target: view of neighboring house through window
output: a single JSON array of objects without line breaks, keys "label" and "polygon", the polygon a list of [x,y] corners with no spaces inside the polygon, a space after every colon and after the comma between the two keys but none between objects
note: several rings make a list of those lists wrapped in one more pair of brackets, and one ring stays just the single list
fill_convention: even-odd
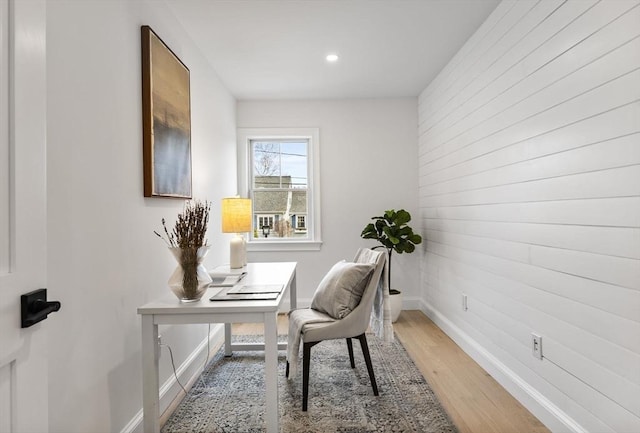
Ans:
[{"label": "view of neighboring house through window", "polygon": [[308,190],[309,186],[308,163],[309,139],[304,139],[250,139],[251,176],[249,192],[253,202],[253,218],[254,228],[251,239],[308,239],[307,225],[308,221],[309,197]]}]

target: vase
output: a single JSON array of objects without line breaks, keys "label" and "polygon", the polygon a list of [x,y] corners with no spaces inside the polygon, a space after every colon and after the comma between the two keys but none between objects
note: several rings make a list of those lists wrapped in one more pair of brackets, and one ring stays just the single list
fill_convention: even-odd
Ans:
[{"label": "vase", "polygon": [[206,269],[202,263],[208,251],[208,247],[202,246],[203,247],[181,248],[169,248],[178,263],[178,265],[169,279],[168,284],[175,295],[179,298],[181,302],[195,302],[200,300],[206,291],[209,285],[212,281]]}]

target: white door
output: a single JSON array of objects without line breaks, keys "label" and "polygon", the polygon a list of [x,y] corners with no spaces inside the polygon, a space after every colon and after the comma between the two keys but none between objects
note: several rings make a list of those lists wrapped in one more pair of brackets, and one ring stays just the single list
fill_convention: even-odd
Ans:
[{"label": "white door", "polygon": [[0,0],[0,432],[48,432],[48,376],[46,320],[28,328],[21,329],[20,295],[46,286],[46,47],[45,42],[46,0]]}]

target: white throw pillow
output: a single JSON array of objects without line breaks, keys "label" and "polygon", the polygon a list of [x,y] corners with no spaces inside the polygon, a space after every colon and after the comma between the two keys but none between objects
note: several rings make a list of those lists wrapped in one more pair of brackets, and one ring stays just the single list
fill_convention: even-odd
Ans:
[{"label": "white throw pillow", "polygon": [[336,319],[342,319],[352,312],[359,303],[375,265],[369,264],[347,262],[343,260],[335,264],[327,274],[323,278],[317,288],[312,301],[311,308],[323,312]]}]

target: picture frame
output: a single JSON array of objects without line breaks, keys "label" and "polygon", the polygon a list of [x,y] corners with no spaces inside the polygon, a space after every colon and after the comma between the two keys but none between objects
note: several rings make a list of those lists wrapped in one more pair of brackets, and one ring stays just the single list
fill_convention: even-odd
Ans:
[{"label": "picture frame", "polygon": [[149,26],[145,25],[141,27],[142,57],[143,166],[144,197],[166,197],[192,199],[191,121],[190,100],[190,72],[188,68]]}]

